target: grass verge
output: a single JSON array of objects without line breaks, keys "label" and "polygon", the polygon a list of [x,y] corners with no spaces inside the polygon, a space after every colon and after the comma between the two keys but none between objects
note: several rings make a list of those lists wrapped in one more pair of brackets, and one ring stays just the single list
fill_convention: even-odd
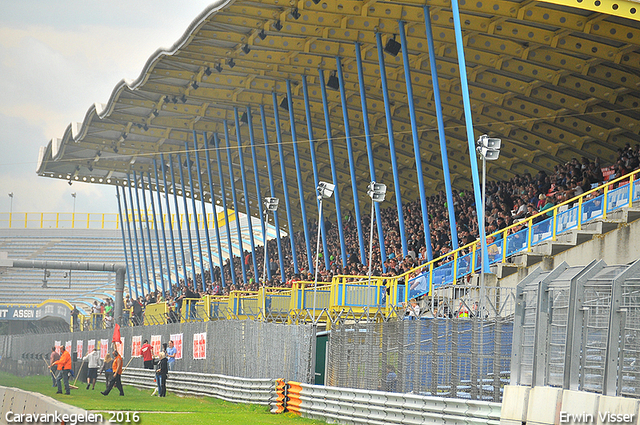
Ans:
[{"label": "grass verge", "polygon": [[76,384],[80,389],[71,390],[71,395],[56,394],[57,389],[52,387],[51,377],[45,376],[19,377],[0,371],[0,386],[13,387],[44,394],[62,402],[95,412],[102,412],[106,423],[114,416],[111,412],[139,412],[140,424],[185,425],[202,425],[215,424],[236,425],[280,424],[303,425],[326,424],[326,422],[301,418],[290,413],[274,415],[270,413],[267,406],[236,404],[209,397],[191,396],[179,396],[173,393],[168,393],[166,398],[151,397],[151,390],[143,390],[128,386],[124,386],[125,397],[120,397],[116,388],[106,397],[99,393],[105,389],[104,379],[98,382],[95,389],[86,390],[86,385]]}]

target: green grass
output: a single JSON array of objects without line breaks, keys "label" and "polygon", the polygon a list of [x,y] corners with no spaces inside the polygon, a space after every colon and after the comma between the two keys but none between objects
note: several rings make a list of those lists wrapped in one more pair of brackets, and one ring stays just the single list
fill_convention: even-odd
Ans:
[{"label": "green grass", "polygon": [[71,396],[56,394],[57,388],[53,388],[50,376],[39,376],[19,377],[0,371],[0,386],[14,387],[47,395],[62,402],[95,412],[104,412],[104,420],[108,421],[112,416],[105,412],[139,412],[140,424],[184,425],[233,424],[243,425],[272,424],[310,425],[315,424],[325,424],[326,422],[301,418],[290,413],[280,414],[271,414],[267,406],[236,404],[209,397],[181,396],[168,392],[166,398],[151,397],[152,390],[143,390],[128,386],[124,386],[125,397],[120,397],[116,388],[106,397],[99,393],[105,389],[104,379],[98,382],[95,390],[87,389],[78,381],[76,390],[72,389]]}]

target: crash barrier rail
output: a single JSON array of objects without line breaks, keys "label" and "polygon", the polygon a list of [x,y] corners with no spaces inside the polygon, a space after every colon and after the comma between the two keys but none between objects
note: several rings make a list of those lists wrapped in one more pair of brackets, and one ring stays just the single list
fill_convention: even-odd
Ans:
[{"label": "crash barrier rail", "polygon": [[[80,423],[84,422],[95,423],[99,422],[95,415],[85,410],[61,402],[42,394],[30,392],[15,388],[0,386],[0,401],[2,401],[2,411],[0,423],[8,423],[4,421],[12,421],[20,423],[26,422],[49,423],[55,423],[56,419],[65,421],[61,423]],[[18,419],[12,414],[25,414],[38,415],[38,419],[42,419],[42,415],[49,415],[46,420],[28,420],[24,418]],[[79,419],[82,415],[83,420]]]},{"label": "crash barrier rail", "polygon": [[[178,393],[214,397],[231,402],[275,406],[276,398],[276,379],[251,379],[212,374],[175,371],[170,371],[167,380],[167,391]],[[127,368],[121,377],[122,383],[140,388],[154,389],[158,386],[154,382],[155,374],[153,370],[134,368]]]},{"label": "crash barrier rail", "polygon": [[278,385],[278,400],[284,400],[281,406],[277,405],[274,410],[288,411],[309,418],[323,420],[333,423],[386,425],[391,424],[415,425],[427,423],[444,424],[448,423],[465,424],[500,424],[501,407],[500,403],[450,398],[444,398],[407,393],[398,393],[312,385],[298,382],[289,381],[284,385]]},{"label": "crash barrier rail", "polygon": [[607,266],[603,261],[593,261],[588,266],[570,267],[564,262],[551,271],[533,270],[517,287],[511,365],[511,385],[550,386],[571,390],[587,391],[610,396],[621,396],[640,397],[640,339],[638,334],[640,327],[640,260],[630,265]]}]

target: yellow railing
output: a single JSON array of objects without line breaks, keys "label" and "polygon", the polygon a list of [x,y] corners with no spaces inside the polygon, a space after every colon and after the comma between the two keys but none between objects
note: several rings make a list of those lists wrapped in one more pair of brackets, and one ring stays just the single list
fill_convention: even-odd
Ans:
[{"label": "yellow railing", "polygon": [[[495,238],[503,243],[499,249],[501,258],[499,262],[506,262],[508,247],[504,246],[509,236],[526,228],[526,250],[522,249],[516,252],[526,251],[530,252],[533,245],[541,241],[536,242],[533,235],[534,229],[539,223],[534,223],[540,218],[553,218],[549,222],[551,233],[550,237],[543,240],[556,240],[559,215],[567,213],[564,207],[577,208],[576,214],[577,218],[576,227],[568,227],[564,230],[576,228],[581,229],[583,224],[597,218],[606,219],[609,212],[627,206],[631,207],[634,200],[640,200],[640,190],[633,191],[636,186],[640,189],[640,183],[638,177],[640,169],[626,175],[607,182],[580,195],[572,198],[498,231],[488,235],[486,239]],[[407,281],[428,270],[429,288],[434,288],[434,269],[451,263],[453,282],[460,278],[459,261],[462,257],[470,254],[470,271],[479,270],[477,260],[480,254],[480,241],[477,240],[414,268],[393,279],[403,279]],[[583,220],[585,203],[602,196],[600,207],[595,212],[601,210],[601,215]],[[614,191],[625,202],[621,203],[617,201],[615,206],[608,205],[610,196]],[[405,298],[410,294],[406,291]],[[627,188],[623,187],[628,184]]]}]

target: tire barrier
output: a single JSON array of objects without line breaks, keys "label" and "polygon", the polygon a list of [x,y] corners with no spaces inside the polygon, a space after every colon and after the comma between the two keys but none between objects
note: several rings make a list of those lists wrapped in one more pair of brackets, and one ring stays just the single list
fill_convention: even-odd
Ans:
[{"label": "tire barrier", "polygon": [[[170,371],[167,381],[167,391],[183,394],[197,395],[215,397],[229,402],[262,405],[267,405],[275,408],[277,400],[276,395],[276,379],[253,379],[239,378],[221,375],[188,372]],[[155,375],[153,370],[134,368],[127,368],[122,377],[122,383],[136,387],[151,389],[156,388]]]},{"label": "tire barrier", "polygon": [[276,382],[276,401],[275,406],[271,409],[271,413],[278,414],[286,412],[287,396],[287,385],[283,379],[277,379]]},{"label": "tire barrier", "polygon": [[278,394],[286,401],[285,410],[308,418],[323,420],[330,423],[386,425],[391,424],[413,425],[430,424],[485,424],[496,425],[500,423],[501,403],[462,399],[445,398],[406,393],[406,394],[320,386],[290,381]]}]

